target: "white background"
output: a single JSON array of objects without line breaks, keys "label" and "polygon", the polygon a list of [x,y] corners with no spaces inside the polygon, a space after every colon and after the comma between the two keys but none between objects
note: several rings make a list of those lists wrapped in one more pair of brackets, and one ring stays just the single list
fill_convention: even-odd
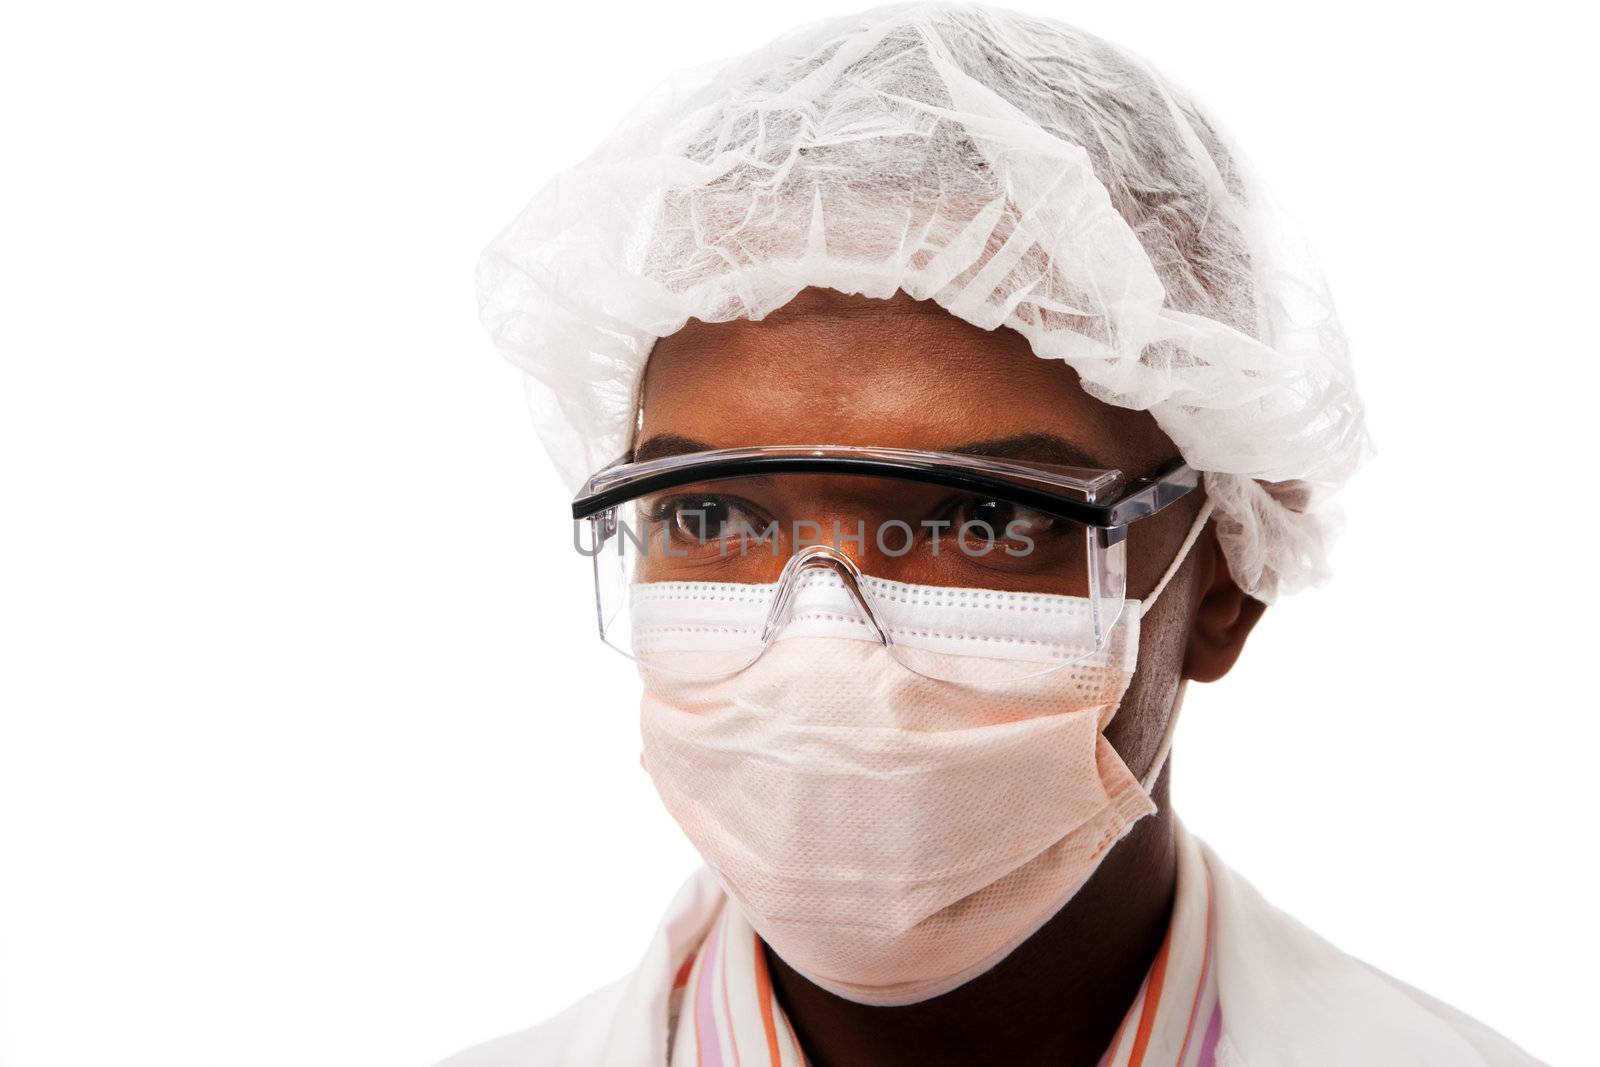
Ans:
[{"label": "white background", "polygon": [[[694,857],[639,770],[631,675],[585,626],[589,596],[557,483],[535,441],[514,371],[479,332],[470,280],[475,253],[554,170],[576,161],[667,68],[741,51],[835,4],[543,5],[513,4],[37,5],[10,12],[0,42],[4,165],[0,185],[0,1059],[9,1065],[415,1065],[540,1019],[631,967]],[[1271,609],[1233,678],[1191,693],[1176,751],[1176,798],[1186,821],[1272,899],[1347,950],[1477,1016],[1555,1064],[1593,1062],[1594,608],[1595,215],[1590,37],[1531,3],[1484,18],[1382,5],[1049,2],[1032,4],[1139,50],[1209,101],[1319,249],[1357,351],[1380,455],[1354,482],[1333,584]]]}]

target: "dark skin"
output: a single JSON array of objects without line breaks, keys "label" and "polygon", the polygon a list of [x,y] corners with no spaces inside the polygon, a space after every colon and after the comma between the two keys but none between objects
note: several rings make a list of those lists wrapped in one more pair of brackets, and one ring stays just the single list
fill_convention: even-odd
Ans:
[{"label": "dark skin", "polygon": [[[960,442],[1050,434],[1080,447],[1100,462],[1136,476],[1150,473],[1179,453],[1148,413],[1110,406],[1087,396],[1070,366],[1034,356],[1025,338],[1006,328],[988,332],[900,291],[887,301],[809,288],[762,321],[699,322],[656,342],[643,382],[641,444],[673,434],[719,447],[762,444],[853,444],[944,450]],[[1153,793],[1158,812],[1140,821],[1110,852],[1088,883],[1046,925],[990,971],[939,997],[903,1007],[862,1006],[817,987],[767,949],[773,985],[810,1062],[818,1067],[885,1067],[990,1064],[1091,1067],[1104,1053],[1155,956],[1168,926],[1176,884],[1175,826],[1168,801],[1168,773],[1164,770]],[[1106,736],[1130,769],[1142,779],[1154,762],[1181,679],[1212,682],[1230,670],[1266,606],[1238,589],[1209,525],[1141,627],[1137,670]],[[1128,549],[1128,596],[1144,598],[1170,563],[1203,502],[1198,491],[1132,528]]]}]

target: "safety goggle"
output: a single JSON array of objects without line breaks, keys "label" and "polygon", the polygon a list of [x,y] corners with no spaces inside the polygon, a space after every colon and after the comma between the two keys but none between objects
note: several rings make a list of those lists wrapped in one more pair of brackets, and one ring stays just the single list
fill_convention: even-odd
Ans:
[{"label": "safety goggle", "polygon": [[[627,455],[593,475],[572,503],[579,552],[592,558],[599,632],[604,642],[647,667],[692,676],[725,676],[747,667],[800,617],[839,624],[847,600],[853,619],[916,673],[945,680],[970,679],[973,658],[1005,663],[999,676],[1028,676],[1082,661],[1103,650],[1126,605],[1126,545],[1129,526],[1164,509],[1198,487],[1199,473],[1179,460],[1146,477],[1130,479],[1119,472],[960,453],[859,446],[789,445],[715,449],[634,462]],[[1033,596],[1026,632],[982,642],[958,641],[962,622],[990,602],[1015,604],[1018,594]]]}]

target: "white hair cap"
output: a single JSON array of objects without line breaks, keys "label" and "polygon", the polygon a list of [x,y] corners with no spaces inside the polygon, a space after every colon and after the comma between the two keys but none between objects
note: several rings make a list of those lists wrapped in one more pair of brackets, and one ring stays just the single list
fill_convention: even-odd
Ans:
[{"label": "white hair cap", "polygon": [[1314,260],[1287,228],[1216,127],[1181,90],[1127,51],[1053,20],[975,3],[899,3],[801,25],[752,53],[674,72],[647,95],[586,160],[552,179],[481,255],[477,277],[482,320],[505,356],[524,369],[539,433],[570,489],[630,448],[639,378],[655,341],[696,320],[763,319],[809,285],[885,299],[901,289],[986,330],[1006,326],[1025,336],[1037,357],[1068,362],[1094,398],[1148,411],[1205,480],[1232,575],[1249,594],[1266,601],[1322,578],[1335,515],[1328,499],[1370,451],[1345,343]]}]

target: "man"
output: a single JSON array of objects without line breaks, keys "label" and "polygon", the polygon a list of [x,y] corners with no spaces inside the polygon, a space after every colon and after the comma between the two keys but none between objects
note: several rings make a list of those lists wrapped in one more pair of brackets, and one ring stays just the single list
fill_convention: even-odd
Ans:
[{"label": "man", "polygon": [[735,1064],[901,1065],[1522,1064],[1534,1061],[1480,1023],[1348,957],[1266,903],[1181,825],[1169,806],[1168,752],[1185,685],[1227,674],[1270,601],[1319,577],[1330,495],[1365,456],[1366,438],[1343,344],[1317,276],[1279,234],[1242,162],[1190,100],[1129,54],[1059,23],[976,5],[902,4],[803,26],[756,53],[669,79],[579,169],[550,184],[486,253],[480,274],[485,320],[502,349],[529,372],[530,396],[552,454],[575,488],[582,564],[594,567],[600,636],[633,659],[641,677],[642,764],[706,862],[671,904],[637,971],[542,1025],[459,1054],[449,1066]]}]

